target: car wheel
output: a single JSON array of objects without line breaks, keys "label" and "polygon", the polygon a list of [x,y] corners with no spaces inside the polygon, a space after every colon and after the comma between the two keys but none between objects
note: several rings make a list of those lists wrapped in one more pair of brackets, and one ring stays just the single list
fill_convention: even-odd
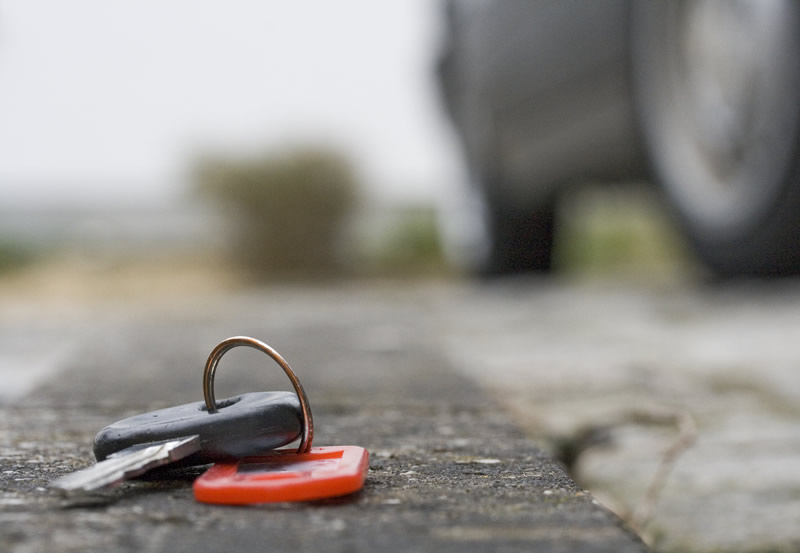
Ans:
[{"label": "car wheel", "polygon": [[440,220],[446,255],[451,263],[473,275],[487,278],[518,273],[543,273],[551,270],[555,224],[555,201],[532,208],[521,209],[508,204],[494,179],[477,182],[472,181],[469,186],[460,186],[450,192],[440,205]]},{"label": "car wheel", "polygon": [[490,276],[520,273],[546,273],[551,270],[555,225],[555,201],[534,208],[520,209],[489,199],[486,204],[487,249],[485,258],[479,270],[481,275]]},{"label": "car wheel", "polygon": [[800,140],[800,4],[790,0],[690,1],[632,2],[632,74],[637,113],[646,149],[655,179],[660,182],[700,257],[720,276],[800,274]]}]

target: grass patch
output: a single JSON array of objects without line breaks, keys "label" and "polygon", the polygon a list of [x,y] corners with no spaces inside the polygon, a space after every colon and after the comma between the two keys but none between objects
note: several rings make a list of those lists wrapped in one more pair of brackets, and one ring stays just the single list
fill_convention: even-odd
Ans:
[{"label": "grass patch", "polygon": [[372,255],[371,265],[377,273],[402,276],[428,276],[445,273],[446,265],[442,251],[442,245],[434,208],[417,208],[402,211],[395,221],[386,231]]},{"label": "grass patch", "polygon": [[449,274],[449,268],[444,258],[436,211],[434,207],[420,206],[406,206],[387,211],[379,224],[372,224],[368,231],[362,231],[367,242],[364,248],[363,272],[368,276],[413,278],[418,277],[431,277]]},{"label": "grass patch", "polygon": [[604,187],[600,190],[586,186],[566,198],[560,215],[554,261],[557,269],[567,274],[586,275],[602,275],[617,274],[679,276],[693,270],[694,266],[683,240],[670,218],[655,197],[645,190],[628,187]]}]

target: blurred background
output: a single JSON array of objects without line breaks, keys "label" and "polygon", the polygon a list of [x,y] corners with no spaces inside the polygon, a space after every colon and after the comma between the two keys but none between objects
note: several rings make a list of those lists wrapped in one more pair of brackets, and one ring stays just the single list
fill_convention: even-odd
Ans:
[{"label": "blurred background", "polygon": [[[4,271],[59,260],[65,265],[51,271],[55,279],[86,269],[86,279],[112,261],[116,266],[144,255],[158,269],[160,263],[197,262],[201,256],[236,247],[242,233],[231,229],[230,210],[238,209],[228,186],[246,196],[247,181],[284,179],[281,169],[290,173],[281,201],[288,207],[310,201],[317,192],[302,189],[304,166],[318,158],[340,167],[338,190],[319,204],[342,203],[337,219],[337,250],[352,265],[373,254],[393,264],[395,254],[374,252],[378,233],[395,242],[395,233],[429,233],[409,240],[434,240],[431,208],[441,183],[457,179],[458,163],[437,104],[430,67],[440,32],[436,7],[421,1],[378,7],[368,2],[347,2],[333,6],[310,2],[289,5],[234,2],[222,9],[217,3],[174,2],[167,6],[154,3],[109,6],[101,2],[80,2],[70,7],[48,2],[4,2],[1,6],[0,75],[4,84],[0,99],[0,192]],[[273,223],[290,240],[298,237],[286,225],[292,218],[302,226],[324,215],[307,206]],[[410,221],[400,220],[384,224],[385,214],[408,210]],[[285,210],[279,206],[264,214],[265,224]],[[250,252],[256,266],[261,255],[274,255],[268,250]],[[311,240],[327,240],[326,231],[319,230]],[[289,157],[295,167],[278,168]],[[281,266],[280,254],[269,265]]]},{"label": "blurred background", "polygon": [[[419,303],[441,330],[434,338],[454,364],[503,398],[523,426],[558,455],[575,476],[663,550],[759,551],[795,543],[797,478],[785,483],[798,458],[797,309],[800,297],[794,280],[731,280],[796,275],[800,269],[800,192],[797,162],[800,16],[797,2],[500,1],[496,2],[213,1],[0,0],[0,373],[6,381],[0,402],[17,400],[52,373],[105,322],[174,305],[202,306],[210,298],[323,288],[345,299],[376,288]],[[699,435],[694,457],[666,485],[670,470]],[[463,350],[497,352],[490,360],[464,356]]]},{"label": "blurred background", "polygon": [[[418,1],[376,6],[369,2],[266,4],[234,2],[222,9],[214,3],[171,2],[167,7],[146,2],[126,6],[87,1],[67,6],[50,2],[0,3],[0,121],[0,266],[5,284],[38,286],[37,292],[98,293],[118,281],[152,291],[156,276],[168,287],[173,274],[202,286],[244,280],[305,276],[438,276],[464,270],[457,248],[479,223],[457,216],[469,176],[458,141],[444,110],[435,68],[449,34],[442,4]],[[686,258],[659,206],[649,201],[648,192],[611,191],[612,200],[588,188],[565,204],[558,256],[564,271],[682,265]],[[317,248],[328,257],[318,268],[285,258],[287,251]],[[320,175],[335,166],[336,184],[307,174],[317,162]]]}]

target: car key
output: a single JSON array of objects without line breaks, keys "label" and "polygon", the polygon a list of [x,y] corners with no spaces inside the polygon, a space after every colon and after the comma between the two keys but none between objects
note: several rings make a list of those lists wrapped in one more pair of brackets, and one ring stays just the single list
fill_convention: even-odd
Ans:
[{"label": "car key", "polygon": [[200,449],[200,437],[196,435],[174,440],[140,444],[122,450],[109,456],[104,460],[88,468],[65,475],[51,482],[50,486],[66,492],[86,492],[116,485],[128,479],[136,477],[153,468],[167,464],[190,455]]},{"label": "car key", "polygon": [[300,407],[297,397],[292,392],[256,392],[243,394],[218,402],[216,412],[210,413],[203,401],[175,406],[137,415],[116,422],[101,430],[95,437],[94,446],[95,457],[100,461],[117,452],[141,443],[170,440],[193,435],[199,435],[200,449],[181,461],[180,466],[201,465],[264,453],[292,442],[301,434]]},{"label": "car key", "polygon": [[[220,343],[212,352],[206,364],[203,381],[205,401],[181,405],[138,415],[117,422],[101,430],[95,438],[94,450],[98,463],[94,466],[53,481],[50,486],[66,490],[90,490],[110,485],[141,474],[151,468],[178,461],[172,466],[195,466],[220,461],[231,461],[241,457],[261,455],[301,437],[300,449],[308,449],[313,432],[313,422],[304,390],[286,361],[274,350],[262,342],[246,337],[234,337]],[[267,353],[282,367],[294,386],[297,395],[287,392],[261,392],[244,394],[216,403],[213,388],[209,389],[208,374],[214,371],[222,355],[231,348],[243,345],[253,347]]]},{"label": "car key", "polygon": [[230,461],[240,457],[265,453],[292,441],[300,435],[299,404],[295,395],[289,392],[261,392],[240,395],[220,402],[218,414],[209,414],[203,402],[185,404],[138,415],[116,422],[100,431],[95,438],[94,450],[98,463],[94,466],[58,479],[50,486],[67,491],[89,491],[116,484],[139,475],[151,469],[170,463],[177,467],[200,465],[221,461]]}]

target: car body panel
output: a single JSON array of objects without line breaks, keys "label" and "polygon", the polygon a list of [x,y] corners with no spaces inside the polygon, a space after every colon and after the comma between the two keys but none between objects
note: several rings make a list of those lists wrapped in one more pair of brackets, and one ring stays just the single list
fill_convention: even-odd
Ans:
[{"label": "car body panel", "polygon": [[473,171],[501,174],[491,185],[504,188],[485,192],[506,198],[508,202],[534,205],[551,197],[564,182],[580,179],[627,179],[641,177],[644,165],[636,129],[630,89],[628,43],[628,0],[596,0],[588,3],[577,0],[544,1],[504,0],[485,2],[451,2],[447,4],[448,32],[443,58],[442,87],[452,117],[462,139],[467,161]]}]

